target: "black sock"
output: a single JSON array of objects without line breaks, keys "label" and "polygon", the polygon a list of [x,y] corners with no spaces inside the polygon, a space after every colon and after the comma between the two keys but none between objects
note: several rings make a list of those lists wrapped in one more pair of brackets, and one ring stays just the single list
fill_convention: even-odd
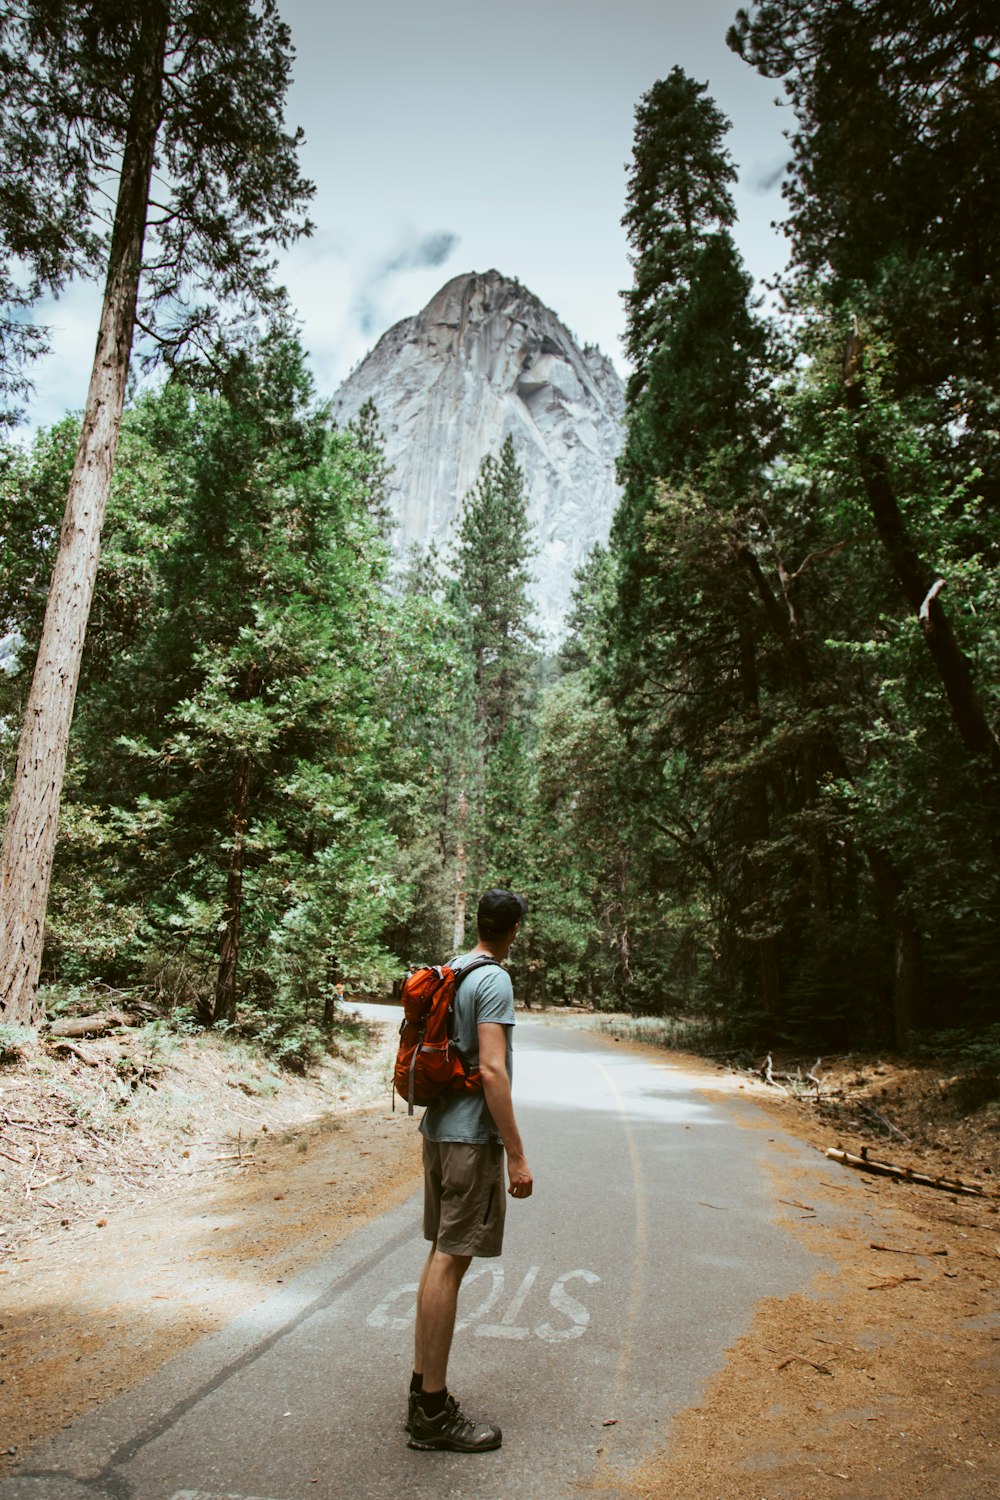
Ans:
[{"label": "black sock", "polygon": [[414,1371],[412,1374],[409,1388],[411,1393],[419,1394],[422,1390],[423,1386],[423,1376]]},{"label": "black sock", "polygon": [[426,1417],[433,1418],[441,1414],[445,1408],[448,1393],[447,1387],[438,1392],[423,1391],[421,1398],[421,1407]]}]

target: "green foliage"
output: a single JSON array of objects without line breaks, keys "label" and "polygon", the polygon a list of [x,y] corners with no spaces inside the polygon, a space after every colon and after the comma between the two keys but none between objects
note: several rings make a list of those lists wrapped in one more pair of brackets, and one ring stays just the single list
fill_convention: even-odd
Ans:
[{"label": "green foliage", "polygon": [[795,274],[808,283],[821,278],[833,304],[860,304],[890,339],[898,355],[898,389],[932,393],[959,423],[937,435],[946,444],[979,441],[995,423],[997,295],[998,207],[990,186],[996,177],[1000,144],[996,130],[997,19],[994,8],[980,0],[944,0],[931,6],[899,6],[888,0],[783,0],[747,7],[730,33],[729,43],[765,76],[782,79],[795,116],[791,173],[786,187]]},{"label": "green foliage", "polygon": [[[599,613],[596,688],[616,720],[630,844],[642,877],[627,904],[631,1004],[650,1010],[677,1009],[677,954],[686,953],[692,996],[747,1041],[805,1040],[836,1047],[898,1039],[942,1013],[984,1020],[995,1013],[997,872],[982,822],[968,818],[983,776],[957,733],[950,686],[900,588],[900,563],[885,541],[886,513],[928,576],[944,579],[952,625],[987,716],[997,723],[996,542],[984,465],[994,458],[952,402],[957,387],[918,370],[919,311],[890,294],[889,257],[879,264],[875,226],[887,200],[920,190],[891,157],[895,136],[871,138],[880,103],[860,106],[847,52],[890,24],[890,6],[764,5],[736,24],[746,50],[787,78],[801,125],[791,197],[798,255],[793,324],[782,339],[766,330],[750,305],[750,284],[730,247],[722,196],[705,197],[717,219],[669,213],[658,227],[632,186],[627,221],[636,255],[631,307],[649,308],[651,287],[669,315],[635,324],[640,371],[629,387],[623,499],[611,538],[615,598]],[[722,181],[728,164],[708,101],[696,120],[678,73],[644,98],[631,183]],[[922,94],[931,139],[936,105],[925,66],[942,51],[916,20],[919,46],[911,58],[896,39],[881,50],[879,85],[909,122],[909,153],[920,149],[909,112]],[[837,297],[865,316],[852,325],[865,354],[862,416],[844,395],[845,318]],[[953,329],[947,369],[961,382],[975,359],[957,345]],[[884,215],[885,234],[898,240],[908,232],[901,211]],[[872,474],[893,498],[873,518]],[[969,76],[979,106],[978,61]]]},{"label": "green foliage", "polygon": [[736,180],[736,170],[721,142],[730,124],[707,95],[705,86],[696,83],[675,66],[667,79],[656,82],[636,107],[633,160],[629,177],[626,211],[623,220],[634,255],[634,285],[624,296],[627,310],[626,350],[635,367],[628,393],[633,401],[644,387],[649,354],[661,344],[681,295],[694,279],[693,268],[707,237],[736,221],[729,185]]},{"label": "green foliage", "polygon": [[990,1073],[994,1078],[1000,1078],[1000,1024],[995,1024],[977,1032],[955,1029],[929,1033],[921,1047],[921,1051],[946,1063],[957,1063],[974,1072]]},{"label": "green foliage", "polygon": [[389,487],[392,471],[384,456],[384,439],[374,402],[370,397],[362,406],[356,419],[347,426],[354,439],[358,461],[357,466],[361,500],[376,525],[383,540],[388,540],[393,528],[389,503]]},{"label": "green foliage", "polygon": [[473,662],[476,718],[484,744],[491,753],[501,743],[510,725],[523,713],[534,639],[527,589],[530,579],[527,565],[534,549],[528,534],[527,500],[522,473],[516,461],[512,438],[506,438],[498,458],[488,454],[482,462],[476,484],[466,498],[460,519],[456,560],[456,596],[467,624],[469,647]]},{"label": "green foliage", "polygon": [[36,1042],[36,1035],[30,1028],[0,1023],[0,1067],[15,1066],[22,1062]]},{"label": "green foliage", "polygon": [[60,0],[26,0],[5,8],[0,33],[0,243],[0,392],[16,398],[27,391],[26,363],[45,346],[45,331],[30,324],[31,309],[41,297],[56,295],[75,277],[100,277],[108,262],[113,210],[106,183],[117,174],[127,147],[136,79],[163,67],[163,58],[149,55],[162,21],[166,26],[166,77],[157,132],[155,208],[148,214],[140,325],[174,361],[192,340],[208,348],[223,319],[246,323],[261,306],[279,306],[283,296],[272,287],[271,244],[286,245],[306,228],[299,211],[313,190],[298,171],[296,153],[302,132],[288,132],[283,119],[292,57],[290,34],[273,1],[193,0],[67,5]]},{"label": "green foliage", "polygon": [[[292,1067],[327,1045],[334,984],[385,991],[405,964],[449,953],[464,900],[492,883],[525,891],[531,910],[511,959],[518,994],[532,1003],[588,1003],[658,1018],[646,1034],[674,1046],[818,1045],[821,1050],[909,1043],[920,1032],[956,1070],[955,1099],[995,1094],[1000,878],[988,815],[998,805],[985,756],[973,752],[933,635],[947,626],[986,734],[996,737],[1000,677],[995,197],[995,25],[983,6],[891,7],[886,0],[781,0],[740,13],[732,41],[762,72],[784,79],[798,120],[788,194],[793,255],[785,319],[764,318],[732,242],[734,166],[722,142],[728,124],[700,86],[675,69],[639,102],[625,218],[636,274],[626,300],[631,359],[621,503],[610,540],[583,568],[559,660],[539,662],[527,594],[532,543],[513,441],[486,459],[465,503],[451,575],[428,553],[395,578],[387,565],[387,473],[373,407],[341,434],[315,405],[299,349],[281,326],[137,403],[126,422],[74,735],[45,964],[61,985],[143,985],[176,1019],[232,1017]],[[0,458],[0,636],[24,637],[14,670],[0,677],[0,734],[7,736],[24,690],[75,432],[67,424]],[[941,580],[922,618],[912,579]],[[112,71],[132,13],[110,26]]]},{"label": "green foliage", "polygon": [[[313,405],[300,351],[279,328],[251,350],[219,354],[212,384],[174,379],[127,414],[75,721],[47,937],[46,972],[64,983],[144,984],[169,1013],[221,1019],[220,984],[228,942],[240,1023],[288,1062],[301,1063],[319,1047],[334,983],[347,976],[353,989],[388,989],[399,963],[387,945],[421,898],[406,847],[426,837],[441,770],[433,763],[433,747],[445,743],[463,678],[456,649],[438,633],[446,611],[432,600],[391,593],[386,586],[386,552],[370,510],[371,456]],[[40,565],[29,548],[16,555],[6,620],[26,638],[20,674],[6,679],[13,693],[30,665],[33,570],[44,563],[53,530],[37,528]],[[42,439],[17,472],[25,514],[45,515],[63,477],[53,467],[57,435]]]},{"label": "green foliage", "polygon": [[[485,456],[475,485],[465,499],[459,524],[454,579],[448,594],[456,617],[459,642],[470,667],[468,694],[457,716],[456,732],[458,804],[453,813],[456,892],[474,894],[492,886],[518,886],[523,860],[524,817],[529,777],[530,734],[529,719],[535,680],[535,634],[531,621],[528,562],[534,550],[527,519],[527,496],[511,438],[506,439],[498,456]],[[466,914],[470,932],[475,903]]]}]

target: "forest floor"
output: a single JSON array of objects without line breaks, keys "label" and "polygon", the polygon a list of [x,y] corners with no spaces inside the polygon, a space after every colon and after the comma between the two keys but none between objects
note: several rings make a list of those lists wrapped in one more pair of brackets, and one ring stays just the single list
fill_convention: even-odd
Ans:
[{"label": "forest floor", "polygon": [[[39,1440],[148,1376],[166,1359],[249,1308],[359,1227],[415,1192],[420,1180],[411,1122],[388,1106],[388,1078],[396,1031],[359,1028],[317,1072],[303,1079],[281,1072],[247,1047],[226,1040],[170,1037],[153,1027],[80,1041],[58,1057],[40,1046],[0,1071],[0,1474],[18,1464]],[[1000,1494],[1000,1109],[948,1069],[853,1057],[824,1065],[820,1085],[801,1098],[693,1057],[652,1048],[626,1038],[621,1042],[698,1075],[696,1087],[749,1094],[764,1109],[753,1128],[786,1132],[822,1149],[837,1146],[984,1186],[984,1197],[938,1190],[845,1169],[842,1182],[794,1165],[777,1138],[768,1154],[777,1211],[821,1258],[807,1293],[762,1303],[698,1405],[675,1419],[667,1448],[637,1471],[621,1493],[655,1500],[885,1500],[975,1500]],[[562,1024],[595,1024],[589,1017],[550,1015]]]}]

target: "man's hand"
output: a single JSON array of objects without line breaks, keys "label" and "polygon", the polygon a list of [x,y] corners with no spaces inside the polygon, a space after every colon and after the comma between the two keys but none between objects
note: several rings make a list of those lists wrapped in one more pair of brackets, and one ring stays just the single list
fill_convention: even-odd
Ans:
[{"label": "man's hand", "polygon": [[508,1193],[512,1196],[518,1198],[525,1198],[532,1195],[533,1181],[531,1172],[526,1160],[523,1155],[507,1155],[507,1164],[509,1183]]}]

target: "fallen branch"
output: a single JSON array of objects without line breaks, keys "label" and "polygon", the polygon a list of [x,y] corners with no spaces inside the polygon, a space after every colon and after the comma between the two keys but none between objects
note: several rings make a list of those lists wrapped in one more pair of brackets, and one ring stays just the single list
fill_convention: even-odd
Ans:
[{"label": "fallen branch", "polygon": [[82,1133],[87,1137],[99,1148],[108,1154],[114,1156],[115,1153],[112,1147],[92,1130],[85,1126],[81,1126]]},{"label": "fallen branch", "polygon": [[826,1157],[839,1162],[843,1165],[874,1174],[954,1193],[978,1197],[987,1196],[981,1185],[933,1176],[916,1171],[909,1167],[890,1164],[868,1157],[866,1148],[862,1148],[861,1155],[854,1155],[838,1148],[828,1148],[825,1153]]},{"label": "fallen branch", "polygon": [[832,1376],[833,1372],[828,1367],[797,1354],[790,1354],[777,1365],[778,1372],[784,1369],[791,1363],[803,1363],[823,1375]]},{"label": "fallen branch", "polygon": [[869,1285],[868,1290],[877,1290],[892,1289],[908,1282],[919,1282],[922,1278],[912,1275],[902,1275],[879,1283]]},{"label": "fallen branch", "polygon": [[67,1040],[59,1039],[49,1043],[49,1050],[53,1052],[66,1052],[74,1056],[87,1065],[93,1067],[100,1067],[100,1059],[94,1057],[85,1052],[82,1048]]},{"label": "fallen branch", "polygon": [[[760,1078],[768,1085],[786,1095],[790,1093],[797,1097],[802,1097],[804,1086],[809,1085],[816,1090],[816,1100],[820,1098],[822,1089],[821,1080],[817,1074],[822,1062],[822,1058],[817,1058],[811,1070],[803,1073],[801,1067],[797,1066],[794,1073],[781,1070],[775,1070],[773,1066],[773,1055],[769,1053],[761,1066],[757,1069],[747,1071]],[[782,1087],[787,1084],[789,1088]]]},{"label": "fallen branch", "polygon": [[872,1250],[889,1253],[924,1256],[945,1256],[949,1254],[947,1248],[940,1248],[929,1250],[917,1248],[893,1247],[874,1242],[869,1245]]},{"label": "fallen branch", "polygon": [[812,1069],[804,1075],[806,1081],[814,1085],[817,1093],[817,1098],[819,1098],[821,1090],[821,1082],[818,1075],[818,1071],[822,1063],[822,1058],[818,1057]]},{"label": "fallen branch", "polygon": [[911,1144],[910,1139],[897,1127],[875,1108],[866,1101],[858,1100],[854,1106],[865,1120],[873,1122],[888,1133],[898,1138],[905,1144]]},{"label": "fallen branch", "polygon": [[760,1069],[759,1073],[764,1082],[778,1090],[781,1093],[787,1095],[787,1091],[780,1083],[776,1081],[773,1070],[772,1054],[768,1053],[765,1062]]},{"label": "fallen branch", "polygon": [[45,1189],[57,1183],[68,1180],[70,1173],[63,1173],[46,1178],[39,1182],[30,1185],[29,1190],[37,1192]]}]

